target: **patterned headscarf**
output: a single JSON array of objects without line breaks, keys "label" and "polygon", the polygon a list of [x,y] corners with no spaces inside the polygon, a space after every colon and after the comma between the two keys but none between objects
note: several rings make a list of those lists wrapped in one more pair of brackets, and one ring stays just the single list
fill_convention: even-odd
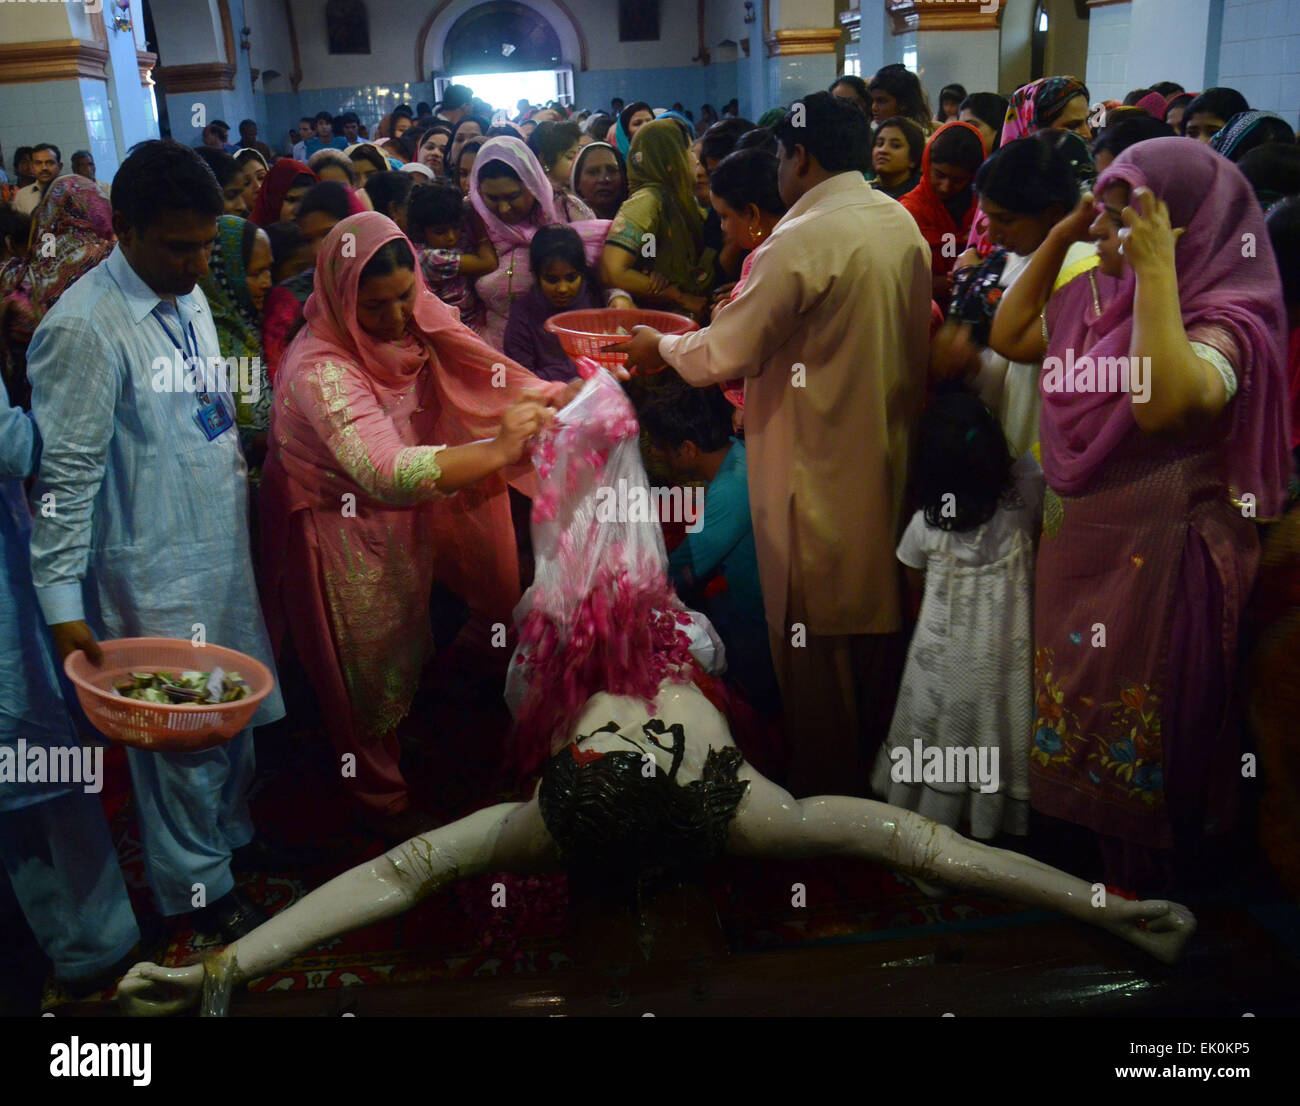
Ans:
[{"label": "patterned headscarf", "polygon": [[208,273],[199,281],[212,311],[223,357],[253,357],[261,354],[260,321],[247,287],[246,279],[257,228],[252,222],[235,216],[223,215],[218,218],[218,235],[210,260]]},{"label": "patterned headscarf", "polygon": [[34,327],[71,284],[110,253],[115,241],[110,203],[101,194],[96,183],[73,173],[58,178],[52,183],[35,214],[28,268],[19,288],[30,300]]},{"label": "patterned headscarf", "polygon": [[1028,84],[1017,89],[1010,98],[1003,126],[1000,145],[1005,146],[1016,140],[1027,136],[1036,129],[1034,122],[1034,105],[1036,92],[1043,81],[1039,80]]},{"label": "patterned headscarf", "polygon": [[1041,129],[1049,125],[1059,115],[1070,100],[1080,95],[1089,100],[1089,92],[1086,85],[1077,78],[1069,76],[1055,76],[1042,80],[1034,93],[1032,123],[1034,129]]},{"label": "patterned headscarf", "polygon": [[1273,113],[1255,110],[1235,114],[1211,139],[1210,146],[1231,161],[1237,162],[1251,149],[1268,141],[1294,142],[1294,134],[1286,120]]}]

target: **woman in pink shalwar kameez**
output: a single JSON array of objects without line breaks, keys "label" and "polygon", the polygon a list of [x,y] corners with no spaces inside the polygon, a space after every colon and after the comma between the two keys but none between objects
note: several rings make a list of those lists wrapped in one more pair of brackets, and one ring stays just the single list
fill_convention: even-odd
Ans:
[{"label": "woman in pink shalwar kameez", "polygon": [[[355,776],[343,776],[373,824],[401,833],[410,798],[398,767],[397,727],[408,711],[432,644],[427,608],[434,578],[442,579],[476,610],[507,622],[521,591],[504,467],[520,459],[511,433],[544,420],[541,400],[559,401],[565,386],[543,381],[490,348],[426,288],[418,265],[388,264],[387,276],[362,271],[386,247],[394,258],[406,240],[391,219],[367,212],[340,221],[322,243],[313,294],[305,306],[306,326],[286,352],[277,383],[264,488],[263,601],[277,653],[287,629],[317,692],[324,724],[337,753],[355,756]],[[448,500],[445,494],[472,482],[475,486]],[[533,402],[515,403],[528,388]]]}]

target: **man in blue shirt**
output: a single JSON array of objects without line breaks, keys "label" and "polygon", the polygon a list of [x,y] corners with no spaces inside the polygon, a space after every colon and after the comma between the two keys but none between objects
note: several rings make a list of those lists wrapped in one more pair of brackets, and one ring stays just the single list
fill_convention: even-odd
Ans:
[{"label": "man in blue shirt", "polygon": [[[779,710],[779,695],[770,653],[749,502],[745,442],[730,436],[731,407],[717,387],[699,390],[675,379],[638,405],[638,417],[654,449],[673,475],[685,481],[705,481],[702,519],[686,518],[686,537],[669,556],[669,570],[673,583],[688,605],[705,612],[720,636],[727,652],[727,680],[737,685],[751,704],[764,714]],[[719,576],[725,581],[725,589],[715,590]],[[681,502],[692,504],[689,495]]]},{"label": "man in blue shirt", "polygon": [[306,139],[305,144],[305,151],[308,158],[320,149],[325,148],[345,149],[348,144],[345,138],[341,135],[337,136],[333,134],[333,117],[328,111],[320,111],[315,118],[315,135]]},{"label": "man in blue shirt", "polygon": [[[206,641],[243,651],[274,668],[254,582],[247,522],[247,471],[234,424],[234,400],[211,368],[220,351],[212,315],[197,280],[205,274],[224,201],[213,174],[193,150],[170,141],[148,141],[137,146],[114,178],[111,203],[118,244],[110,256],[69,288],[36,329],[28,353],[33,415],[45,442],[33,495],[41,509],[34,522],[31,559],[36,594],[61,659],[78,648],[98,663],[98,639],[149,636]],[[230,854],[254,837],[247,801],[254,765],[251,726],[225,745],[191,754],[127,749],[141,827],[147,875],[161,914],[170,918],[201,907],[195,923],[232,941],[258,923],[261,914],[234,889]],[[182,356],[204,375],[202,388],[176,387],[169,366]],[[260,705],[251,725],[269,724],[285,714],[277,689]]]}]

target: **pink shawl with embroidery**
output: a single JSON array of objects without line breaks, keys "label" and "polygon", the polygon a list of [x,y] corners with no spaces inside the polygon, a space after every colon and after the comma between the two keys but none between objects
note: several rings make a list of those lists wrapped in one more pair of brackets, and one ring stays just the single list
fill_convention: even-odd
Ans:
[{"label": "pink shawl with embroidery", "polygon": [[[323,240],[318,258],[314,290],[304,308],[306,325],[285,353],[282,375],[295,363],[331,362],[367,376],[380,397],[406,392],[425,368],[431,368],[434,392],[440,407],[428,445],[459,445],[495,436],[505,407],[527,388],[547,397],[562,395],[565,385],[544,381],[488,346],[427,288],[418,263],[413,269],[417,290],[413,317],[401,342],[386,341],[369,335],[357,320],[360,274],[367,262],[390,240],[409,241],[392,220],[376,212],[363,212],[340,221]],[[505,477],[497,474],[440,503],[435,515],[437,551],[444,581],[475,608],[505,619],[519,595],[518,566]],[[334,466],[327,445],[321,442],[315,481],[323,489]],[[523,463],[506,473],[512,481],[531,491],[532,475]],[[313,476],[298,465],[291,476],[308,487]]]}]

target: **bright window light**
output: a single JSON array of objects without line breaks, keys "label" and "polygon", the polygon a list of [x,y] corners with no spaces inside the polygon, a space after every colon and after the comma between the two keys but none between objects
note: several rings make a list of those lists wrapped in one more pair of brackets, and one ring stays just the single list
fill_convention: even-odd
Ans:
[{"label": "bright window light", "polygon": [[1041,33],[1046,33],[1048,29],[1049,18],[1046,9],[1041,9],[1039,13],[1038,25],[1037,30]]},{"label": "bright window light", "polygon": [[493,73],[457,74],[450,79],[452,83],[467,85],[473,89],[474,95],[486,101],[495,108],[507,110],[513,115],[517,101],[523,97],[533,104],[545,103],[556,98],[557,86],[555,69]]},{"label": "bright window light", "polygon": [[903,64],[906,69],[914,73],[917,71],[917,67],[918,53],[916,48],[905,49],[903,56]]}]

